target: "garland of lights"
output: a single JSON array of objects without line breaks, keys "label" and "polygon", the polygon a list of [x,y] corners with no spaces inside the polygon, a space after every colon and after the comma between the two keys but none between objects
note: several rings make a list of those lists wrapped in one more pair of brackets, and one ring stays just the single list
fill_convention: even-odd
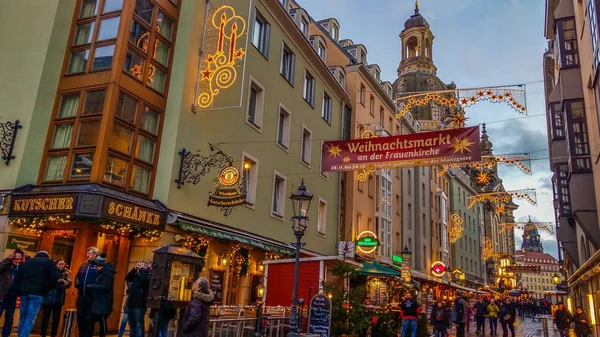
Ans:
[{"label": "garland of lights", "polygon": [[502,234],[505,231],[511,229],[516,229],[528,231],[529,230],[533,230],[534,228],[544,230],[548,232],[549,234],[553,234],[552,222],[540,222],[536,223],[526,222],[516,222],[514,223],[505,223],[498,225],[501,227],[498,234]]},{"label": "garland of lights", "polygon": [[134,225],[101,219],[94,219],[79,217],[68,216],[54,216],[32,217],[13,217],[9,218],[10,223],[16,225],[19,231],[28,231],[40,236],[45,231],[46,231],[51,223],[69,223],[75,221],[82,221],[91,222],[97,224],[103,229],[117,232],[120,236],[130,236],[143,239],[148,242],[151,242],[156,240],[162,236],[162,231],[157,229],[150,229]]},{"label": "garland of lights", "polygon": [[[397,100],[402,109],[397,113],[397,118],[401,118],[414,107],[423,106],[431,102],[435,102],[441,105],[450,107],[458,105],[462,107],[467,107],[481,101],[489,101],[495,103],[505,102],[517,112],[526,114],[526,94],[525,89],[516,89],[524,87],[520,85],[521,86],[496,88],[490,87],[464,89],[446,90],[416,94],[400,97]],[[458,100],[454,97],[463,97]],[[461,125],[459,122],[454,125]]]},{"label": "garland of lights", "polygon": [[469,204],[468,205],[468,209],[470,209],[477,203],[482,203],[487,201],[498,204],[504,203],[508,203],[513,198],[527,201],[535,206],[537,203],[536,189],[522,189],[524,190],[519,190],[499,192],[492,192],[479,194],[468,197]]},{"label": "garland of lights", "polygon": [[438,176],[443,176],[447,171],[451,167],[459,167],[465,165],[471,168],[479,170],[496,168],[497,164],[503,164],[506,166],[516,166],[520,169],[525,173],[530,175],[532,174],[529,153],[524,155],[510,155],[488,156],[482,156],[482,160],[475,162],[471,162],[467,164],[449,164],[443,165],[442,169],[438,172]]},{"label": "garland of lights", "polygon": [[464,227],[462,226],[464,221],[460,216],[460,215],[456,213],[452,213],[450,217],[450,225],[448,229],[449,237],[451,243],[454,243],[463,236]]},{"label": "garland of lights", "polygon": [[484,247],[482,250],[482,258],[484,262],[494,255],[494,245],[491,239],[487,237],[485,237],[484,240]]},{"label": "garland of lights", "polygon": [[[376,171],[376,169],[368,167],[369,168],[363,169],[358,173],[358,179],[361,183],[367,180],[370,174]],[[363,139],[376,138],[378,137],[373,130],[366,130],[362,132],[361,137]]]}]

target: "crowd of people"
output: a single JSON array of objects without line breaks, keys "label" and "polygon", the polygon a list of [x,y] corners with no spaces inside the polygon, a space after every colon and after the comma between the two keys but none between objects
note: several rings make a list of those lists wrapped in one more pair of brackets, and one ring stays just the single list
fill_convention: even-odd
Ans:
[{"label": "crowd of people", "polygon": [[[550,314],[551,304],[547,301],[547,306],[543,300],[537,302],[533,300],[514,301],[509,297],[496,300],[481,296],[471,308],[469,305],[467,299],[461,291],[457,289],[455,302],[437,301],[431,311],[429,322],[433,329],[434,337],[447,337],[450,329],[456,328],[456,337],[464,337],[469,328],[472,316],[476,322],[476,335],[498,336],[498,322],[502,328],[502,337],[515,337],[515,323],[518,315],[522,320],[530,316],[533,320],[537,314]],[[592,332],[587,316],[582,307],[577,307],[574,315],[570,313],[563,303],[559,302],[554,313],[554,323],[559,331],[561,337],[569,337],[569,328],[573,325],[576,337],[586,337]],[[421,308],[409,292],[400,306],[402,322],[400,337],[417,337],[417,323],[418,317],[421,313]],[[486,322],[489,326],[486,332]]]},{"label": "crowd of people", "polygon": [[[28,337],[40,310],[42,311],[40,337],[47,337],[48,327],[51,320],[50,337],[56,337],[67,289],[74,285],[78,292],[76,303],[76,317],[79,337],[92,337],[98,324],[100,337],[105,337],[107,333],[107,317],[113,313],[114,287],[116,268],[112,262],[107,262],[105,255],[99,253],[98,247],[89,247],[86,252],[86,260],[77,270],[72,281],[64,259],[51,260],[48,251],[40,251],[32,258],[18,248],[0,263],[0,317],[4,312],[4,324],[1,337],[9,337],[12,332],[18,297],[20,301],[20,312],[18,326],[18,337]],[[122,337],[128,324],[130,337],[145,337],[145,318],[147,310],[147,300],[152,267],[149,263],[142,261],[127,273],[125,280],[127,284],[127,296],[123,310],[124,314],[119,330],[119,337]],[[192,284],[192,299],[183,315],[181,337],[208,337],[210,307],[214,299],[207,279],[201,277]],[[150,310],[149,318],[158,331],[159,337],[167,337],[169,323],[176,315],[176,308],[161,307]]]}]

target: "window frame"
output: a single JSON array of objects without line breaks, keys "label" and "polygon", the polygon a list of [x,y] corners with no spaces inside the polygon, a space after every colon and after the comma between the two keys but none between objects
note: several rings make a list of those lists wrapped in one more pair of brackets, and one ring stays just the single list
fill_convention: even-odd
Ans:
[{"label": "window frame", "polygon": [[[257,202],[256,197],[258,189],[258,183],[260,163],[258,159],[252,155],[245,151],[242,151],[241,162],[241,168],[242,176],[243,178],[248,171],[249,181],[247,186],[245,180],[243,183],[245,188],[246,198],[246,203],[243,205],[254,210]],[[253,163],[250,168],[246,168],[245,165],[248,161],[249,162]],[[250,182],[254,182],[253,184]]]},{"label": "window frame", "polygon": [[[559,64],[560,69],[575,68],[580,66],[580,62],[578,52],[579,47],[578,42],[577,26],[574,17],[568,17],[555,20],[556,36],[558,46]],[[570,39],[565,39],[565,32],[572,32],[574,38]],[[572,22],[574,28],[570,29],[565,29],[564,25],[569,22]],[[571,43],[571,49],[566,48],[567,43]],[[572,56],[572,60],[569,61],[568,56]]]},{"label": "window frame", "polygon": [[[273,174],[273,183],[271,191],[272,192],[271,199],[271,208],[270,215],[275,218],[279,220],[283,221],[285,214],[285,210],[287,183],[287,177],[278,171],[276,169]],[[278,202],[278,210],[275,210],[275,206],[276,188],[279,187],[279,191],[277,191],[278,196],[280,200]],[[279,182],[280,186],[277,186],[277,182]]]},{"label": "window frame", "polygon": [[321,141],[320,148],[321,153],[320,158],[320,175],[322,179],[328,180],[329,176],[329,172],[324,172],[323,169],[323,164],[324,148],[323,150],[324,141]]},{"label": "window frame", "polygon": [[[256,131],[262,134],[262,129],[264,114],[264,107],[266,91],[264,85],[263,85],[251,75],[249,77],[246,102],[246,108],[245,121],[247,125],[248,125]],[[250,106],[251,92],[252,88],[257,89],[257,95],[255,105],[254,118],[255,122],[250,120]]]},{"label": "window frame", "polygon": [[[311,155],[312,157],[312,139],[313,133],[311,129],[309,128],[304,124],[302,124],[302,129],[301,127],[302,132],[301,135],[300,162],[306,166],[310,168],[312,160]],[[308,153],[306,153],[306,147],[305,132],[307,131],[309,135],[308,144]]]},{"label": "window frame", "polygon": [[561,104],[557,102],[549,104],[549,112],[551,119],[551,127],[552,125],[551,135],[553,140],[565,139],[565,127],[563,114],[563,110]]},{"label": "window frame", "polygon": [[[586,172],[590,172],[592,169],[591,152],[589,136],[589,129],[587,125],[585,110],[586,108],[585,103],[583,99],[579,99],[575,100],[565,100],[563,103],[563,109],[566,117],[565,119],[568,133],[569,163],[571,168],[571,172],[577,173]],[[582,106],[581,117],[573,117],[573,103],[581,103]]]},{"label": "window frame", "polygon": [[322,107],[321,116],[324,121],[331,126],[332,108],[332,102],[333,104],[332,98],[328,95],[326,91],[323,91]]},{"label": "window frame", "polygon": [[[270,37],[270,33],[271,25],[255,6],[254,13],[252,31],[252,35],[250,39],[251,44],[258,50],[260,54],[268,60],[269,53]],[[254,39],[256,26],[256,21],[260,22],[259,40],[255,43]]]},{"label": "window frame", "polygon": [[[289,153],[290,142],[291,124],[291,118],[292,112],[285,106],[280,102],[278,108],[277,131],[276,136],[277,138],[275,144],[285,151]],[[285,117],[286,119],[283,126],[284,130],[280,129],[281,124],[282,112],[284,112],[286,116]],[[280,133],[282,133],[283,138],[283,142],[280,142]]]},{"label": "window frame", "polygon": [[[324,237],[326,237],[327,232],[327,228],[328,204],[326,200],[320,197],[318,199],[317,220],[317,224],[316,229],[317,235]],[[324,205],[324,219],[322,219],[321,212],[321,206]]]},{"label": "window frame", "polygon": [[[287,44],[282,40],[282,48],[280,64],[280,73],[283,78],[293,87],[294,86],[295,70],[295,54]],[[286,52],[290,56],[289,60],[290,64],[286,64]]]},{"label": "window frame", "polygon": [[306,103],[307,103],[314,109],[316,83],[316,81],[313,75],[312,75],[306,68],[304,72],[303,89],[303,97]]}]

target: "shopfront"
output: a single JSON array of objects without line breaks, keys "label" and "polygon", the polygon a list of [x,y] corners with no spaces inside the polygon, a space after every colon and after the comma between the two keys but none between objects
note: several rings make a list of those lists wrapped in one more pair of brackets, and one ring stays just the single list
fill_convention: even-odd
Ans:
[{"label": "shopfront", "polygon": [[286,247],[284,243],[237,230],[228,226],[180,214],[174,224],[179,229],[180,234],[175,236],[175,241],[180,242],[187,248],[193,251],[204,259],[203,265],[199,275],[209,280],[215,297],[215,304],[225,306],[244,306],[253,305],[257,302],[256,290],[260,283],[266,287],[265,266],[264,261],[273,261],[290,258],[294,254],[291,248]]},{"label": "shopfront", "polygon": [[[86,248],[94,246],[107,256],[107,261],[115,263],[116,268],[113,311],[120,314],[125,292],[125,276],[129,269],[131,248],[134,240],[136,245],[145,245],[160,238],[163,232],[167,217],[167,209],[162,204],[108,188],[92,184],[43,187],[27,186],[16,189],[12,193],[8,211],[9,218],[5,243],[4,256],[7,256],[17,248],[27,251],[32,256],[38,251],[43,250],[48,251],[52,259],[64,258],[73,278],[86,257]],[[66,300],[63,310],[75,308],[77,290],[72,286],[67,292]],[[116,331],[121,315],[114,314],[109,316],[109,331]]]}]

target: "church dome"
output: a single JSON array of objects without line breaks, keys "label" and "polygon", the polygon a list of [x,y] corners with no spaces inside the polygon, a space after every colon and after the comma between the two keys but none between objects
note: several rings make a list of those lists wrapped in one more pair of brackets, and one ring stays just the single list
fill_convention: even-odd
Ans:
[{"label": "church dome", "polygon": [[448,85],[435,75],[430,73],[422,72],[412,72],[400,76],[394,83],[394,87],[396,91],[396,94],[421,92],[434,91],[448,90]]},{"label": "church dome", "polygon": [[413,15],[406,21],[405,20],[404,26],[405,30],[408,29],[416,27],[425,27],[429,28],[430,27],[428,23],[423,16],[419,13],[418,2],[418,0],[415,4],[415,11]]}]

